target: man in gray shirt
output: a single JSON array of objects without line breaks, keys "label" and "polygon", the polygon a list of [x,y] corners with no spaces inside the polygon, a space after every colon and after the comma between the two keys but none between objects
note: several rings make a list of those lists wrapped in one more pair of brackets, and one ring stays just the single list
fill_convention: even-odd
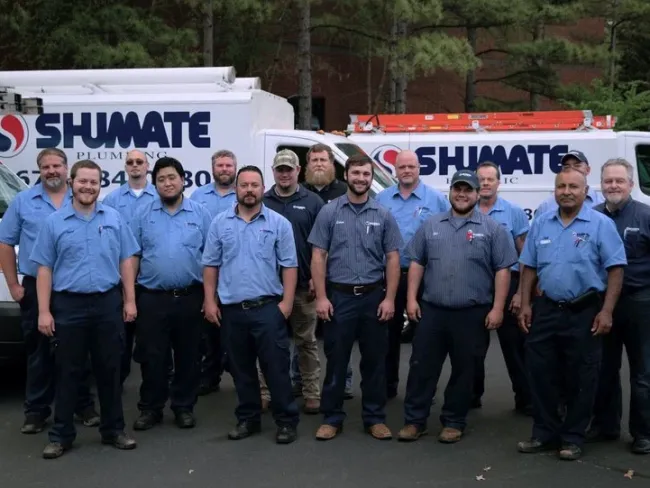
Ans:
[{"label": "man in gray shirt", "polygon": [[[438,438],[440,442],[453,443],[460,440],[466,425],[466,417],[471,401],[476,357],[480,355],[484,328],[495,329],[501,325],[510,282],[510,268],[517,260],[517,254],[511,238],[500,224],[477,209],[479,182],[475,172],[462,170],[453,175],[450,193],[451,211],[433,216],[422,225],[406,248],[412,260],[409,268],[407,294],[407,312],[411,320],[420,320],[414,338],[405,401],[405,425],[397,435],[400,441],[414,441],[427,432],[426,424],[431,404],[445,359],[450,356],[452,373],[445,392],[445,400],[440,418],[443,428]],[[417,292],[424,277],[421,305],[417,300]]]}]

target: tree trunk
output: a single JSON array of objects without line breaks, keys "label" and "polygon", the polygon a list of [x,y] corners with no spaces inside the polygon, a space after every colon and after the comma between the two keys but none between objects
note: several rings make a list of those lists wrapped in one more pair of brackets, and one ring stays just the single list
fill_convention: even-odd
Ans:
[{"label": "tree trunk", "polygon": [[[408,79],[405,73],[405,70],[400,68],[399,58],[398,61],[398,74],[396,78],[396,101],[395,112],[401,114],[406,113],[407,91]],[[405,39],[407,35],[407,26],[406,21],[400,19],[397,29],[397,34],[398,42]]]},{"label": "tree trunk", "polygon": [[[539,88],[534,82],[530,88],[530,110],[535,111],[539,110],[540,102],[540,97]],[[533,37],[533,41],[543,40],[544,36],[544,20],[539,20],[536,24],[534,30]],[[535,58],[533,61],[535,68],[542,68],[543,60],[539,58]]]},{"label": "tree trunk", "polygon": [[[465,87],[465,112],[474,112],[476,109],[475,100],[476,102],[476,70],[472,69],[466,74]],[[467,40],[475,54],[477,50],[477,27],[467,26]]]},{"label": "tree trunk", "polygon": [[366,84],[366,91],[367,99],[366,101],[367,105],[367,109],[366,113],[371,115],[373,106],[372,89],[372,52],[371,48],[368,48],[367,56]]},{"label": "tree trunk", "polygon": [[608,21],[610,33],[609,54],[609,65],[608,74],[610,87],[612,90],[615,84],[617,67],[616,66],[616,40],[618,21],[618,9],[620,0],[614,0],[613,3],[612,19]]},{"label": "tree trunk", "polygon": [[213,0],[204,0],[205,4],[205,8],[203,26],[203,56],[204,66],[209,67],[214,65],[214,29],[213,16],[214,12],[213,7]]},{"label": "tree trunk", "polygon": [[397,70],[397,50],[398,28],[398,23],[397,16],[395,16],[391,29],[391,34],[389,50],[389,65],[388,69],[389,81],[389,92],[387,112],[390,113],[395,113],[397,106],[397,79],[398,75]]},{"label": "tree trunk", "polygon": [[304,130],[311,130],[312,108],[312,88],[311,65],[311,50],[310,35],[311,15],[310,4],[311,0],[299,0],[300,16],[298,47],[299,79],[299,107],[298,128]]}]

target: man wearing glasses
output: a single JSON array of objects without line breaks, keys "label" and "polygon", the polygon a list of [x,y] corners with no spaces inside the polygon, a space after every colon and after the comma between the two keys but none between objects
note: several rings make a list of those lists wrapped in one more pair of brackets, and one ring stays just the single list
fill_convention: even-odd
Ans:
[{"label": "man wearing glasses", "polygon": [[[125,163],[125,171],[128,176],[128,181],[106,196],[102,203],[115,209],[120,213],[126,224],[130,226],[133,217],[137,209],[151,202],[158,197],[156,189],[147,179],[149,164],[145,153],[138,150],[132,150],[127,153]],[[122,385],[130,373],[133,350],[136,321],[125,322],[125,332],[124,349],[122,353],[120,375]]]}]

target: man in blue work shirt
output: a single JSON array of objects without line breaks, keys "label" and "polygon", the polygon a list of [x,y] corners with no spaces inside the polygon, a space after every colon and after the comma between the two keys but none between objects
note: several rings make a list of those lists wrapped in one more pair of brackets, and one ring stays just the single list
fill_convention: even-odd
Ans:
[{"label": "man in blue work shirt", "polygon": [[[134,425],[134,430],[148,430],[162,421],[164,408],[168,398],[178,428],[192,428],[197,424],[193,413],[197,398],[200,379],[200,342],[203,323],[201,311],[203,300],[202,271],[200,262],[211,219],[208,210],[202,205],[183,196],[184,170],[180,162],[174,158],[164,157],[155,162],[152,178],[160,198],[144,207],[134,216],[131,226],[136,240],[142,249],[135,261],[140,270],[137,276],[139,317],[136,332],[138,359],[141,365],[142,377],[138,407],[140,414]],[[168,353],[171,346],[175,369],[170,388],[167,378]]]},{"label": "man in blue work shirt", "polygon": [[[407,253],[412,259],[408,273],[407,312],[410,319],[419,321],[414,337],[404,405],[405,423],[398,436],[399,441],[414,441],[426,433],[430,407],[446,356],[450,357],[452,371],[445,393],[445,400],[440,418],[443,427],[437,439],[444,443],[454,443],[460,440],[466,426],[466,418],[471,402],[475,364],[485,329],[493,330],[501,326],[510,280],[509,268],[517,261],[517,255],[511,238],[501,225],[477,209],[479,182],[475,172],[460,169],[451,179],[450,197],[451,211],[431,217],[419,229],[407,247]],[[418,292],[424,277],[422,298],[418,304]]]},{"label": "man in blue work shirt", "polygon": [[[519,452],[532,453],[559,448],[559,458],[566,460],[576,460],[581,456],[586,430],[590,420],[597,385],[602,349],[602,335],[607,334],[612,326],[612,314],[622,286],[623,268],[626,264],[624,246],[611,219],[584,204],[587,193],[586,174],[574,168],[565,168],[557,175],[555,192],[559,210],[538,215],[533,222],[520,258],[522,267],[521,306],[518,325],[527,333],[525,358],[530,382],[534,421],[531,438],[518,444]],[[560,383],[566,400],[567,410],[565,418],[561,419],[557,410]],[[535,303],[535,315],[531,310],[531,296],[536,278],[542,295]]]},{"label": "man in blue work shirt", "polygon": [[621,295],[614,311],[612,331],[603,339],[603,360],[591,427],[587,434],[587,441],[600,441],[615,440],[619,438],[622,413],[622,392],[620,374],[623,345],[626,350],[629,365],[630,385],[629,431],[633,439],[632,452],[639,454],[650,454],[650,328],[647,321],[650,316],[650,207],[633,199],[631,195],[634,179],[634,168],[626,159],[618,158],[607,161],[601,168],[601,186],[606,202],[593,208],[613,219],[619,234],[624,242],[628,265],[625,269]]},{"label": "man in blue work shirt", "polygon": [[[567,168],[573,168],[583,173],[588,178],[591,168],[587,159],[583,152],[576,150],[569,150],[561,159],[561,165],[562,169]],[[558,205],[554,194],[552,194],[538,206],[535,212],[535,217],[549,211],[554,211],[558,209]],[[603,197],[602,193],[588,187],[587,195],[584,201],[584,205],[590,208],[598,204],[603,202]]]},{"label": "man in blue work shirt", "polygon": [[212,222],[202,262],[204,266],[204,312],[207,320],[223,328],[223,338],[238,398],[236,410],[237,425],[227,436],[232,440],[240,440],[260,431],[261,395],[256,366],[258,360],[273,399],[271,406],[277,427],[276,442],[282,444],[292,443],[297,438],[296,428],[299,421],[298,409],[292,393],[289,372],[289,340],[286,322],[292,311],[298,274],[298,264],[292,227],[288,220],[263,204],[264,181],[260,169],[254,166],[245,166],[239,170],[236,181],[237,205],[216,217]]},{"label": "man in blue work shirt", "polygon": [[57,383],[55,405],[55,422],[49,433],[50,442],[42,452],[45,459],[57,458],[70,448],[76,436],[73,418],[80,383],[90,354],[100,403],[101,419],[99,429],[103,443],[124,450],[135,449],[136,441],[125,434],[120,381],[120,360],[122,344],[123,322],[134,321],[137,314],[135,301],[133,256],[139,249],[129,228],[118,212],[97,202],[102,174],[101,168],[93,161],[83,160],[74,164],[71,170],[72,202],[49,216],[44,223],[30,256],[31,261],[37,264],[38,327],[40,332],[54,341]]},{"label": "man in blue work shirt", "polygon": [[345,172],[348,188],[347,194],[325,205],[318,216],[308,240],[313,245],[311,270],[316,296],[316,310],[318,317],[325,321],[323,335],[327,366],[321,404],[324,420],[316,434],[317,440],[328,440],[337,436],[341,431],[346,415],[343,409],[346,374],[354,342],[358,339],[361,356],[362,418],[366,431],[377,440],[389,440],[393,435],[385,423],[386,386],[385,365],[388,342],[387,322],[393,319],[395,297],[399,282],[399,250],[403,244],[397,223],[389,211],[370,198],[368,193],[373,179],[374,168],[372,160],[366,155],[351,156],[346,162]]},{"label": "man in blue work shirt", "polygon": [[[108,194],[101,203],[119,211],[125,222],[130,225],[134,215],[138,209],[154,201],[158,197],[155,187],[146,179],[149,167],[148,158],[144,152],[137,150],[127,152],[125,164],[125,171],[128,176],[128,182]],[[136,322],[132,321],[125,324],[125,336],[121,367],[121,383],[123,384],[130,373],[133,350]]]},{"label": "man in blue work shirt", "polygon": [[[38,308],[36,286],[37,265],[29,260],[38,233],[47,216],[69,203],[72,195],[67,183],[68,171],[66,154],[58,148],[48,148],[41,151],[36,159],[41,181],[33,187],[18,194],[5,213],[0,224],[0,265],[12,297],[20,306],[23,335],[27,358],[25,400],[24,406],[25,420],[20,432],[33,435],[42,431],[49,416],[55,393],[55,366],[51,340],[38,332]],[[95,410],[90,388],[90,372],[88,368],[86,377],[80,381],[76,411],[86,426],[98,426],[100,418]],[[18,244],[20,249],[18,267],[23,277],[22,284],[18,279],[15,248]]]},{"label": "man in blue work shirt", "polygon": [[407,274],[410,261],[404,248],[422,224],[431,216],[449,210],[449,202],[442,193],[424,184],[419,178],[420,164],[416,153],[408,149],[399,153],[395,162],[395,173],[399,183],[378,193],[376,198],[377,202],[389,210],[394,217],[400,229],[404,245],[400,250],[400,280],[395,300],[395,313],[389,327],[388,352],[386,358],[386,390],[388,399],[394,398],[397,394],[399,379],[399,372],[401,341],[401,336],[404,325],[404,315],[406,308]]},{"label": "man in blue work shirt", "polygon": [[[524,350],[525,334],[518,328],[518,314],[521,301],[519,290],[519,267],[516,263],[511,269],[510,288],[505,306],[503,324],[497,330],[500,345],[515,397],[515,410],[526,415],[532,415],[532,409],[524,358]],[[479,164],[476,171],[481,187],[479,193],[479,210],[501,224],[511,237],[518,254],[521,252],[529,229],[529,222],[523,210],[518,206],[498,196],[501,173],[497,165],[488,161]],[[481,400],[485,387],[485,359],[490,343],[491,331],[486,329],[484,342],[477,362],[472,403],[471,407],[479,408],[483,405]]]},{"label": "man in blue work shirt", "polygon": [[[224,149],[214,153],[211,158],[213,181],[195,190],[189,198],[204,205],[209,211],[212,218],[234,206],[236,202],[236,194],[234,185],[237,169],[237,157],[232,151]],[[221,377],[226,365],[226,359],[222,345],[220,329],[205,321],[203,329],[203,334],[201,342],[202,349],[201,380],[199,390],[199,395],[207,395],[220,389]]]},{"label": "man in blue work shirt", "polygon": [[[286,149],[277,153],[273,162],[273,169],[275,184],[264,195],[264,204],[286,218],[292,225],[298,260],[298,279],[293,308],[289,321],[294,339],[294,346],[298,356],[299,373],[304,401],[303,411],[308,414],[318,414],[320,409],[320,366],[319,351],[315,333],[317,320],[310,266],[312,253],[311,246],[307,241],[317,216],[324,204],[320,197],[298,184],[300,164],[297,154],[290,150]],[[263,402],[270,402],[270,394],[263,375],[260,375]]]}]

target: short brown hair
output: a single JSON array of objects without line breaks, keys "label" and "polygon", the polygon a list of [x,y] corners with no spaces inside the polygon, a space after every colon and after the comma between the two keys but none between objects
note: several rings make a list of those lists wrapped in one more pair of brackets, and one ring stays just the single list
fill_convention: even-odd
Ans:
[{"label": "short brown hair", "polygon": [[213,166],[217,159],[223,158],[227,157],[232,159],[236,167],[237,163],[237,159],[235,154],[231,151],[226,149],[223,149],[218,151],[213,154],[211,159]]},{"label": "short brown hair", "polygon": [[370,164],[372,173],[374,176],[374,166],[373,161],[370,157],[365,154],[357,154],[348,158],[345,164],[345,173],[347,174],[350,168],[357,166],[364,166]]},{"label": "short brown hair", "polygon": [[81,160],[74,163],[72,167],[70,172],[70,176],[71,180],[74,180],[77,174],[80,169],[93,169],[98,171],[101,180],[102,172],[101,167],[95,162],[91,160]]},{"label": "short brown hair", "polygon": [[67,157],[65,153],[61,150],[57,148],[48,148],[41,150],[37,157],[37,165],[40,169],[41,162],[44,157],[49,156],[54,156],[58,157],[62,159],[64,165],[67,166]]},{"label": "short brown hair", "polygon": [[334,155],[332,149],[328,145],[321,143],[317,143],[309,148],[306,156],[307,158],[307,162],[309,162],[310,157],[312,153],[327,152],[330,162],[334,163]]}]

